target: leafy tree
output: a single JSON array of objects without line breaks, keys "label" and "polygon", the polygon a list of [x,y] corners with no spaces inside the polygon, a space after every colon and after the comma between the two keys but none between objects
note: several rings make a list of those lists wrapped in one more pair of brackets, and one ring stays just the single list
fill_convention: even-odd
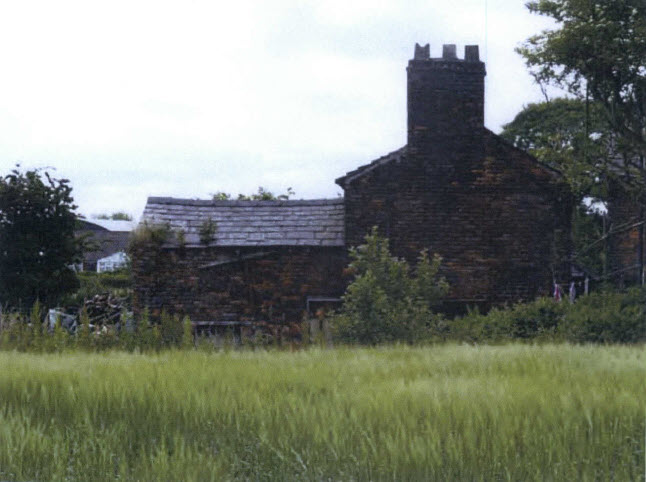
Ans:
[{"label": "leafy tree", "polygon": [[372,344],[383,342],[404,341],[410,343],[437,335],[441,325],[441,317],[433,313],[432,309],[447,292],[448,286],[444,279],[439,276],[440,257],[436,256],[430,259],[424,250],[421,254],[413,275],[407,261],[393,257],[390,253],[388,240],[378,235],[375,227],[365,238],[365,244],[350,250],[351,262],[349,268],[355,275],[354,281],[349,285],[343,298],[343,306],[341,312],[334,321],[338,337],[344,341]]},{"label": "leafy tree", "polygon": [[604,1],[582,0],[534,0],[527,3],[528,9],[533,13],[550,17],[556,21],[558,28],[544,31],[528,39],[518,50],[525,60],[537,82],[556,86],[581,99],[590,99],[602,106],[604,114],[613,132],[618,135],[614,153],[623,155],[612,158],[614,171],[623,170],[627,175],[623,178],[643,191],[645,174],[644,159],[646,152],[646,2],[642,0],[622,0]]},{"label": "leafy tree", "polygon": [[79,286],[78,281],[70,266],[81,260],[83,241],[75,237],[74,232],[77,217],[71,194],[72,189],[67,179],[53,179],[47,171],[35,170],[21,172],[18,165],[10,174],[0,178],[0,301],[12,307],[25,309],[38,300],[46,306],[54,305],[62,294],[73,292]]},{"label": "leafy tree", "polygon": [[[630,197],[639,209],[638,219],[643,222],[646,211],[646,2],[642,0],[531,0],[526,5],[531,12],[552,18],[557,26],[529,38],[517,51],[523,56],[530,71],[539,84],[556,86],[581,100],[591,101],[600,106],[613,137],[604,162],[605,174],[612,183],[612,196]],[[639,254],[643,251],[644,224],[639,226]],[[637,253],[639,264],[643,265],[643,258]]]},{"label": "leafy tree", "polygon": [[615,136],[604,118],[602,105],[571,98],[557,98],[546,102],[531,104],[525,107],[510,123],[503,126],[502,136],[517,147],[529,152],[542,162],[559,170],[568,182],[577,200],[577,205],[573,214],[574,261],[595,273],[604,273],[607,256],[605,244],[597,241],[606,235],[607,222],[599,211],[590,208],[590,201],[595,200],[608,201],[608,180],[614,173],[607,169],[607,160],[610,156]]},{"label": "leafy tree", "polygon": [[517,147],[530,153],[542,162],[562,172],[579,201],[588,195],[603,200],[606,196],[605,182],[607,161],[613,143],[614,137],[603,114],[602,106],[597,103],[587,103],[579,99],[569,98],[556,98],[549,101],[530,104],[517,114],[513,121],[503,126],[501,136]]},{"label": "leafy tree", "polygon": [[[260,185],[257,192],[250,195],[238,194],[237,200],[251,201],[262,200],[260,201],[271,200],[286,200],[295,195],[295,193],[290,186],[285,193],[276,195],[272,192],[267,190]],[[212,200],[231,200],[231,194],[220,191],[212,195]]]}]

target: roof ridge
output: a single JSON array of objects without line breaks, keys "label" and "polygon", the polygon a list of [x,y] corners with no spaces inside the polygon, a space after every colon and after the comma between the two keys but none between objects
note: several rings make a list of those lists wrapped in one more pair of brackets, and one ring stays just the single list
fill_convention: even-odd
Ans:
[{"label": "roof ridge", "polygon": [[344,200],[343,197],[327,199],[291,200],[208,200],[150,196],[147,200],[147,204],[177,205],[227,207],[251,207],[272,206],[276,207],[285,206],[318,206],[343,204]]},{"label": "roof ridge", "polygon": [[400,148],[391,152],[353,170],[348,172],[343,176],[336,179],[335,183],[342,187],[348,182],[369,172],[377,167],[399,158],[406,154],[408,145],[405,145]]}]

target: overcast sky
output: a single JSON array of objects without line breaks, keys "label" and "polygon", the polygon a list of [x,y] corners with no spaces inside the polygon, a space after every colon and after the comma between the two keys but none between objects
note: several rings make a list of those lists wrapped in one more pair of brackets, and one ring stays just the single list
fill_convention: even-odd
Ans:
[{"label": "overcast sky", "polygon": [[86,215],[123,210],[139,217],[148,195],[205,198],[218,191],[249,193],[262,186],[279,193],[292,186],[298,198],[336,197],[341,191],[333,179],[406,143],[406,66],[416,43],[431,43],[431,57],[440,56],[442,43],[456,43],[461,57],[464,44],[479,44],[483,60],[487,61],[486,94],[486,125],[497,133],[525,104],[542,99],[514,48],[524,39],[549,25],[546,20],[528,13],[520,0],[447,0],[305,0],[169,1],[19,0],[0,5],[0,172],[5,175],[17,162],[26,167],[54,166],[58,177],[70,178],[80,212]]}]

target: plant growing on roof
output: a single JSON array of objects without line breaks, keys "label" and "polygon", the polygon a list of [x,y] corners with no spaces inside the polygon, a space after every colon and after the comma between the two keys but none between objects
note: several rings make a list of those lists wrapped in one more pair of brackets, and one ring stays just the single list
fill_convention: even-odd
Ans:
[{"label": "plant growing on roof", "polygon": [[201,244],[207,245],[214,241],[217,230],[217,225],[210,216],[208,219],[204,221],[200,227],[199,232],[199,236]]},{"label": "plant growing on roof", "polygon": [[186,245],[186,232],[184,229],[180,229],[175,232],[176,239],[179,247],[181,249],[183,249]]}]

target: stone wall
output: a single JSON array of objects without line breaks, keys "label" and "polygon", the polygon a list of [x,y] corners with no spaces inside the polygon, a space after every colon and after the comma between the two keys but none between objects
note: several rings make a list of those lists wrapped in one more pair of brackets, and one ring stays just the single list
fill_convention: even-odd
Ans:
[{"label": "stone wall", "polygon": [[456,59],[454,46],[445,46],[442,58],[430,59],[427,50],[418,50],[408,66],[408,144],[404,149],[338,180],[345,190],[346,212],[346,245],[359,245],[372,225],[377,225],[382,235],[389,237],[394,254],[414,262],[422,248],[442,255],[444,273],[451,286],[450,299],[459,302],[487,304],[530,299],[538,295],[549,295],[554,281],[566,283],[569,279],[570,230],[572,203],[567,186],[557,173],[541,165],[532,157],[510,145],[484,127],[484,64],[478,60],[477,46],[466,47],[464,60]]},{"label": "stone wall", "polygon": [[408,155],[396,162],[385,163],[346,185],[346,243],[351,246],[360,244],[371,226],[376,225],[381,233],[390,239],[393,253],[414,262],[422,248],[443,256],[443,271],[451,286],[449,297],[456,301],[487,304],[530,299],[538,295],[549,295],[554,277],[559,283],[569,280],[567,257],[570,251],[570,215],[572,207],[566,186],[552,173],[540,166],[526,154],[510,146],[496,136],[482,129],[483,153],[479,159],[463,161],[462,168],[451,171],[434,168],[426,157]]},{"label": "stone wall", "polygon": [[337,297],[342,295],[345,288],[340,278],[347,260],[344,248],[291,247],[245,248],[222,247],[204,248],[157,248],[151,245],[138,247],[133,253],[133,274],[136,280],[135,289],[135,311],[139,313],[147,306],[154,318],[163,310],[182,315],[189,315],[193,320],[214,321],[227,319],[246,320],[259,320],[273,322],[299,322],[303,319],[307,296],[322,296]]}]

